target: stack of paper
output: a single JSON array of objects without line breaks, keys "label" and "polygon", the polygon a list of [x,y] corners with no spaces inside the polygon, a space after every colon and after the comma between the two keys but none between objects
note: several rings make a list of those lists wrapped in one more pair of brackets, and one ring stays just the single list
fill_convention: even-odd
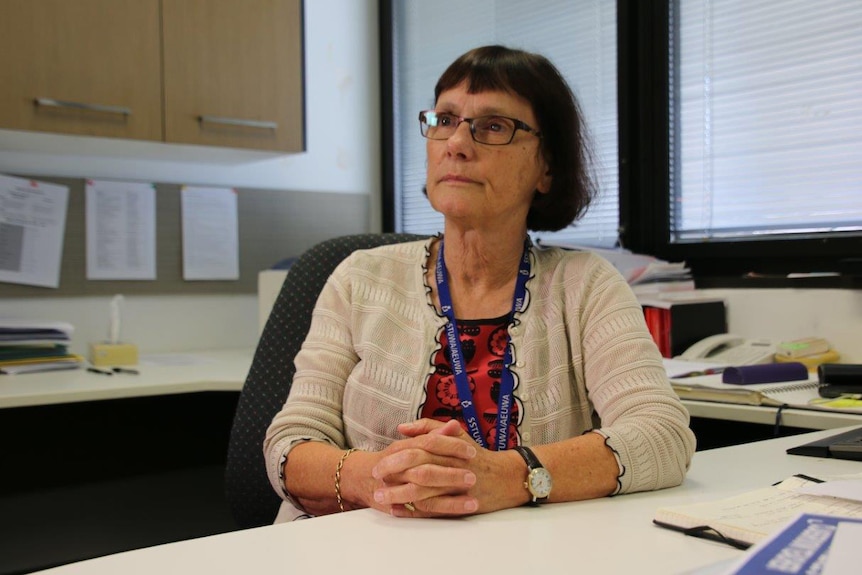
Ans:
[{"label": "stack of paper", "polygon": [[649,255],[637,254],[625,249],[607,249],[568,244],[539,242],[540,245],[553,246],[582,251],[590,251],[605,258],[614,265],[632,287],[633,291],[639,295],[654,295],[663,293],[694,290],[695,286],[690,270],[685,263],[671,263]]},{"label": "stack of paper", "polygon": [[661,294],[668,292],[692,291],[695,287],[690,270],[685,263],[673,263],[656,260],[638,271],[628,280],[634,292],[639,296]]},{"label": "stack of paper", "polygon": [[61,369],[71,369],[79,367],[83,364],[83,357],[67,352],[73,328],[69,323],[55,322],[44,322],[9,319],[0,319],[0,374],[13,374]]}]

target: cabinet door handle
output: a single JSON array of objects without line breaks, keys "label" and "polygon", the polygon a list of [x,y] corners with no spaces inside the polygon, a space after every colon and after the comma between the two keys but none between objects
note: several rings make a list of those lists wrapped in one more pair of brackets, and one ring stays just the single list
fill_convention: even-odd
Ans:
[{"label": "cabinet door handle", "polygon": [[217,116],[203,115],[198,117],[199,123],[208,123],[239,126],[265,129],[276,130],[278,126],[277,122],[269,121],[261,121]]},{"label": "cabinet door handle", "polygon": [[131,109],[126,107],[105,105],[91,104],[79,102],[65,101],[47,98],[35,98],[34,103],[38,106],[79,109],[84,110],[98,112],[118,114],[128,116],[132,114]]}]

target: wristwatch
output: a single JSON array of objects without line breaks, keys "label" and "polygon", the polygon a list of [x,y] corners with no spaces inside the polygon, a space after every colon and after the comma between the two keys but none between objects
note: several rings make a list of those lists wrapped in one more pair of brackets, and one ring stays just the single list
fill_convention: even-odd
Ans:
[{"label": "wristwatch", "polygon": [[515,446],[514,449],[522,456],[526,463],[528,468],[528,474],[524,485],[532,497],[531,504],[535,505],[546,502],[552,489],[553,483],[552,477],[550,473],[541,463],[530,448],[522,446]]}]

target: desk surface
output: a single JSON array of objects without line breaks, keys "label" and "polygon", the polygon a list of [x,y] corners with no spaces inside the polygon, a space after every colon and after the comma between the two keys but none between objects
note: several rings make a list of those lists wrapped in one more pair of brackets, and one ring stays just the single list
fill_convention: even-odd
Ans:
[{"label": "desk surface", "polygon": [[92,373],[84,369],[67,370],[0,376],[0,408],[17,407],[109,399],[163,395],[203,391],[241,391],[254,354],[252,349],[165,354],[142,357],[140,365],[134,367],[140,374],[117,374],[110,376]]},{"label": "desk surface", "polygon": [[[150,361],[144,356],[137,376],[122,374],[107,376],[90,373],[83,369],[4,376],[0,376],[0,408],[60,403],[205,391],[240,391],[244,383],[254,354],[252,348],[168,354],[152,357],[159,362]],[[778,411],[775,407],[745,405],[687,400],[682,401],[693,417],[773,425]],[[781,414],[782,425],[807,429],[829,429],[862,424],[862,413],[846,413],[820,410],[784,409]]]},{"label": "desk surface", "polygon": [[862,472],[862,463],[786,455],[785,448],[837,432],[832,430],[695,453],[690,472],[682,486],[659,491],[532,508],[525,507],[457,520],[425,519],[397,519],[373,510],[363,510],[169,544],[90,560],[45,571],[45,575],[183,574],[350,573],[381,575],[410,573],[439,575],[440,571],[455,568],[462,572],[513,574],[535,573],[652,574],[680,574],[739,557],[742,552],[720,543],[686,536],[651,524],[656,508],[712,500],[767,486],[797,472],[812,475]]},{"label": "desk surface", "polygon": [[[254,353],[253,349],[230,349],[213,351],[156,355],[151,362],[144,356],[137,376],[122,374],[107,376],[91,373],[81,369],[75,370],[0,376],[0,408],[146,396],[201,391],[240,391],[245,381]],[[704,401],[682,400],[692,416],[697,417],[773,425],[778,411],[775,407],[743,405]],[[845,412],[801,409],[784,409],[781,413],[782,425],[807,429],[833,429],[850,425],[862,425],[862,414]]]},{"label": "desk surface", "polygon": [[776,407],[764,406],[756,406],[682,399],[682,402],[686,407],[692,417],[696,417],[770,425],[775,425],[779,412],[782,426],[816,430],[837,428],[854,425],[862,425],[862,412],[846,412],[821,409],[785,408],[780,410]]}]

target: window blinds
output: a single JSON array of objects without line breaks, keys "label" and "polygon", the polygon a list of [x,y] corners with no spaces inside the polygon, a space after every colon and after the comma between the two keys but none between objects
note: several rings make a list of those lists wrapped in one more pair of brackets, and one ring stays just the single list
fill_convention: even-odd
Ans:
[{"label": "window blinds", "polygon": [[788,0],[754,3],[749,0],[684,0],[677,3],[679,14],[679,87],[678,96],[680,152],[671,220],[672,241],[697,241],[807,234],[846,230],[862,230],[862,3],[852,0]]},{"label": "window blinds", "polygon": [[468,49],[487,44],[501,44],[544,54],[558,67],[571,86],[586,117],[596,159],[595,172],[601,195],[579,223],[560,232],[534,234],[546,243],[572,243],[608,247],[616,244],[618,231],[618,150],[616,36],[616,3],[611,0],[440,0],[433,1],[406,0],[393,3],[395,154],[395,210],[396,230],[417,233],[435,233],[442,229],[442,216],[432,210],[422,191],[425,183],[425,141],[420,135],[417,117],[420,110],[432,108],[434,85],[447,66]]}]

